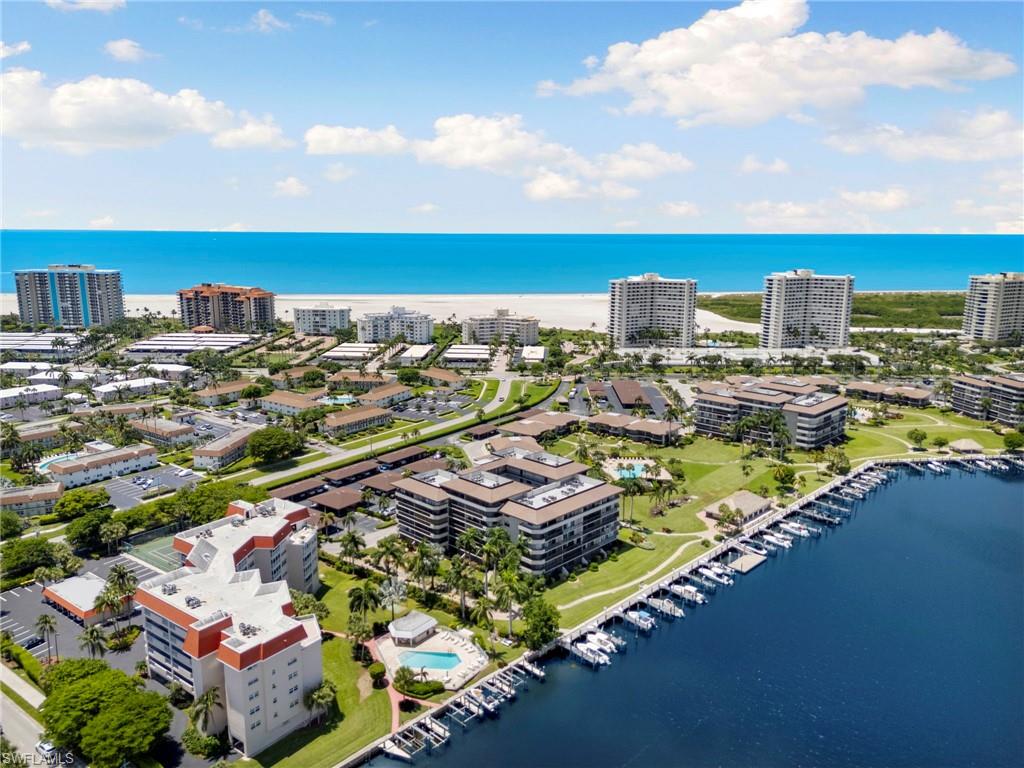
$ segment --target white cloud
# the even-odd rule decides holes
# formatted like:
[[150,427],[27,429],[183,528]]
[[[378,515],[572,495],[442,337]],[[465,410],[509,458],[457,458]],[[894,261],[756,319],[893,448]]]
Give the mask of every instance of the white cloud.
[[842,191],[838,194],[842,200],[856,208],[863,210],[884,212],[893,211],[908,207],[911,203],[911,198],[906,189],[899,187],[891,187],[883,190],[847,191]]
[[659,210],[665,215],[673,217],[694,217],[700,215],[700,209],[696,204],[688,201],[673,201],[663,203],[659,206]]
[[202,31],[205,27],[204,22],[200,19],[183,16],[177,18],[178,23],[197,31]]
[[664,151],[652,142],[624,145],[615,153],[599,155],[597,161],[606,177],[614,179],[651,179],[669,173],[692,171],[693,163],[681,154]]
[[307,21],[311,21],[326,26],[332,26],[335,22],[334,18],[329,13],[314,11],[303,11],[299,10],[295,15],[299,18]]
[[97,150],[154,147],[175,136],[190,134],[209,134],[216,147],[257,146],[273,148],[290,145],[268,115],[260,121],[243,112],[237,115],[221,101],[208,100],[195,89],[183,89],[174,94],[164,93],[137,79],[91,76],[52,88],[46,85],[43,72],[15,68],[3,72],[0,78],[4,98],[0,102],[0,127],[4,136],[19,140],[24,147],[52,147],[69,153],[82,154]]
[[1020,197],[1024,192],[1024,169],[1018,167],[1015,169],[999,169],[990,171],[984,175],[984,181],[994,185],[994,190],[999,193]]
[[282,149],[294,146],[295,142],[285,137],[281,128],[275,123],[272,115],[265,115],[261,118],[257,118],[242,111],[241,116],[244,122],[240,126],[223,130],[216,133],[210,141],[213,146],[223,149],[249,149],[253,148],[276,149]]
[[369,19],[363,22],[363,28],[371,28],[379,24],[379,19]]
[[777,174],[787,174],[790,170],[788,163],[782,159],[777,157],[773,160],[768,162],[761,161],[758,157],[752,154],[748,154],[744,158],[739,168],[740,172],[746,174],[760,173]]
[[344,181],[352,177],[357,171],[340,162],[336,162],[328,165],[323,174],[326,180],[337,183]]
[[429,139],[406,139],[393,124],[381,129],[339,126],[315,125],[305,133],[307,154],[360,155],[382,155],[410,153],[421,163],[456,169],[470,169],[525,179],[524,192],[529,199],[540,200],[585,197],[624,199],[637,196],[639,191],[620,182],[629,179],[650,179],[664,174],[688,171],[693,167],[692,162],[679,153],[668,152],[651,143],[625,144],[615,152],[601,154],[592,159],[583,156],[571,147],[547,139],[543,132],[527,130],[520,115],[480,116],[471,113],[439,117],[434,123],[434,137]]
[[536,176],[525,184],[523,188],[527,198],[536,201],[544,201],[554,199],[566,199],[581,198],[585,196],[582,184],[579,179],[560,174],[543,168],[537,172]]
[[22,214],[23,218],[36,219],[53,217],[58,212],[52,209],[36,209],[26,211]]
[[243,222],[234,222],[222,227],[213,228],[208,231],[215,232],[244,232],[248,231],[248,227]]
[[93,11],[106,13],[123,8],[126,4],[126,0],[46,0],[46,4],[50,7],[58,10],[67,12],[72,11]]
[[378,130],[361,127],[330,126],[318,124],[307,130],[305,134],[306,152],[312,155],[382,155],[399,153],[407,150],[408,142],[392,124]]
[[896,39],[875,38],[864,32],[796,33],[808,20],[809,12],[806,0],[747,0],[726,10],[711,10],[689,27],[673,29],[640,43],[620,42],[609,47],[603,61],[587,75],[564,87],[547,80],[537,86],[541,96],[561,92],[578,95],[623,91],[631,98],[626,113],[659,113],[675,118],[682,127],[706,124],[754,124],[799,111],[804,107],[828,108],[858,103],[870,86],[951,88],[964,81],[987,80],[1008,75],[1017,71],[1009,55],[971,48],[953,35],[939,28],[927,35],[909,32]]
[[123,62],[136,62],[153,55],[145,50],[138,42],[123,37],[122,39],[114,40],[107,42],[104,47],[105,52],[116,60]]
[[408,210],[413,213],[424,214],[428,214],[436,212],[441,209],[439,206],[431,202],[426,202],[410,207]]
[[635,228],[639,226],[640,222],[636,220],[622,220],[614,223],[614,226],[618,229],[631,229]]
[[31,50],[31,44],[27,41],[23,41],[9,45],[0,40],[0,59],[4,59],[24,54]]
[[113,217],[109,215],[106,215],[101,217],[95,218],[88,222],[88,227],[91,229],[107,229],[111,228],[115,225],[115,221]]
[[292,28],[290,24],[277,18],[273,13],[266,9],[259,9],[252,17],[246,29],[253,31],[258,31],[265,34],[280,30],[288,30]]
[[861,154],[871,151],[880,152],[897,161],[910,161],[924,159],[935,159],[954,162],[983,161],[1019,156],[1024,148],[1024,128],[1019,120],[1006,111],[982,109],[973,114],[960,113],[947,118],[931,128],[922,131],[910,132],[892,124],[884,124],[855,132],[837,132],[824,138],[825,144],[846,154]]
[[275,188],[274,195],[277,197],[287,197],[296,198],[305,197],[310,194],[310,188],[298,178],[294,176],[290,176],[282,180],[275,182]]

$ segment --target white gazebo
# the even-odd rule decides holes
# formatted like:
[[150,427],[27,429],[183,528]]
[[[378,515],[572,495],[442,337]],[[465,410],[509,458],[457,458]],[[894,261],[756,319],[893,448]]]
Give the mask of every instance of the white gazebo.
[[436,619],[426,614],[416,611],[411,612],[390,622],[388,626],[389,633],[396,646],[417,646],[436,632],[438,623]]

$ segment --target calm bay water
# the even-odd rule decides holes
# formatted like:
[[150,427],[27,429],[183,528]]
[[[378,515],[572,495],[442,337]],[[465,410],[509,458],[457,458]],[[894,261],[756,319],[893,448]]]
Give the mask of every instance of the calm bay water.
[[0,250],[3,262],[0,292],[14,291],[12,270],[56,263],[88,263],[122,270],[127,293],[167,293],[200,280],[260,285],[280,293],[522,293],[604,292],[610,278],[654,270],[667,276],[696,278],[702,291],[757,291],[766,272],[805,267],[824,273],[856,274],[858,290],[965,290],[969,274],[1024,269],[1024,236],[682,235],[474,235],[46,231],[0,230]]
[[[1024,765],[1024,479],[954,473],[947,477],[908,476],[875,493],[845,525],[769,561],[677,622],[664,621],[650,637],[630,637],[630,649],[597,673],[568,661],[549,663],[546,684],[535,683],[495,719],[453,733],[452,743],[433,758],[416,761],[435,768],[524,767],[801,766],[988,767]],[[394,764],[380,757],[376,766]]]

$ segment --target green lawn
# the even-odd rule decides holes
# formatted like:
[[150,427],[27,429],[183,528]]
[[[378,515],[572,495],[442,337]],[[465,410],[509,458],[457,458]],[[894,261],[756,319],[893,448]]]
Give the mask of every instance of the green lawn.
[[0,476],[10,481],[15,484],[20,484],[24,482],[24,475],[11,469],[10,462],[5,460],[5,461],[0,462]]
[[375,433],[359,433],[366,436],[361,437],[357,437],[339,444],[346,449],[357,448],[370,445],[372,443],[403,435],[418,429],[422,429],[427,424],[423,421],[394,420],[392,427]]
[[[326,456],[324,452],[315,451],[297,458],[293,458],[267,465],[263,465],[232,478],[238,482],[244,482],[272,473],[297,467],[322,458]],[[227,472],[234,472],[253,466],[252,457],[247,456],[229,467]]]
[[41,724],[43,720],[41,713],[12,688],[5,683],[0,682],[0,691],[18,707],[35,720]]
[[342,639],[325,636],[323,644],[324,677],[333,681],[337,688],[338,718],[327,724],[304,728],[286,737],[252,760],[240,761],[236,764],[281,768],[326,768],[390,732],[391,710],[386,690],[372,688],[363,665],[352,658],[352,644]]
[[483,388],[481,394],[477,399],[485,403],[489,402],[495,398],[498,389],[499,383],[496,379],[491,379],[483,379]]

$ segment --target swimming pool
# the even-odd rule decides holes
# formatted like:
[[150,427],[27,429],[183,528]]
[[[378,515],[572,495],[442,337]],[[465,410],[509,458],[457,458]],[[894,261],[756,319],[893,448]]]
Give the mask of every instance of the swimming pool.
[[619,479],[635,479],[641,476],[644,470],[644,465],[640,464],[633,464],[633,465],[617,468],[616,471]]
[[37,466],[38,471],[42,472],[46,470],[49,465],[56,462],[68,459],[72,459],[76,458],[78,454],[74,453],[66,453],[49,457],[38,463]]
[[399,654],[399,660],[402,665],[415,670],[423,668],[441,670],[450,670],[458,666],[461,660],[458,654],[447,652],[407,651]]
[[355,397],[348,395],[334,395],[320,398],[318,402],[330,405],[343,405],[350,404],[356,401]]

